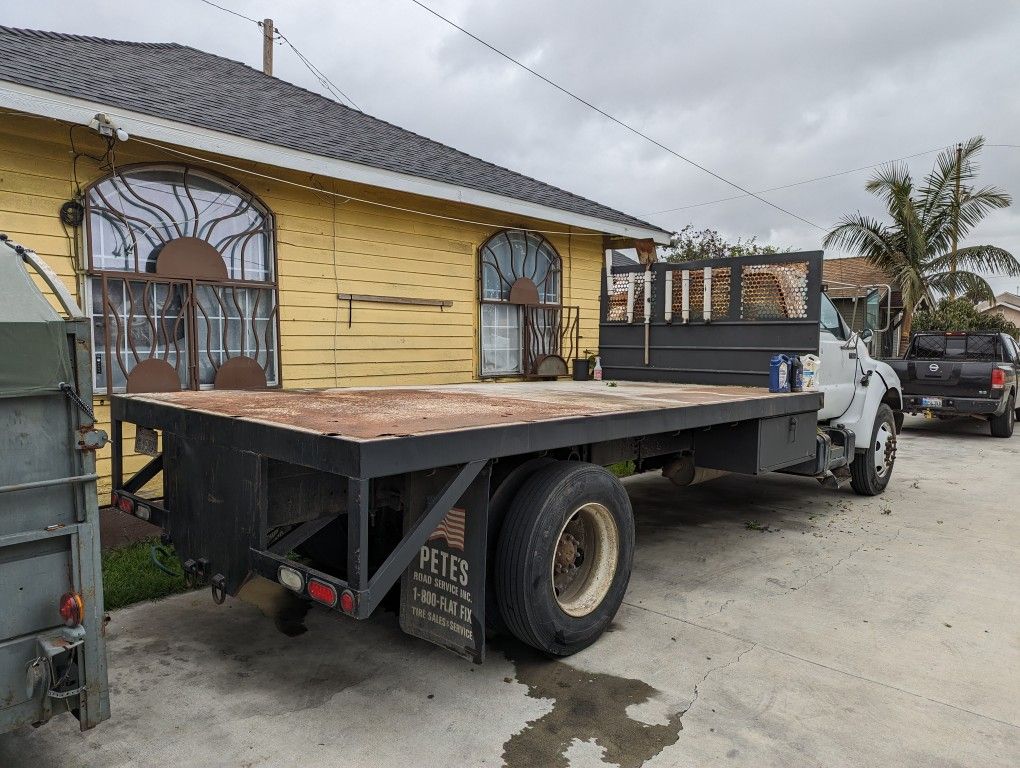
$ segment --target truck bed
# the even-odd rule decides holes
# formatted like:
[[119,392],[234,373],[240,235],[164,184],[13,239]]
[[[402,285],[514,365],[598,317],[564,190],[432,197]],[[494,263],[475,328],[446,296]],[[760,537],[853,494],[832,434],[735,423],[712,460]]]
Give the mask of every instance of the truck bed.
[[274,390],[250,392],[230,391],[193,391],[114,396],[112,417],[146,426],[194,436],[354,477],[374,477],[476,460],[481,455],[491,458],[588,443],[814,411],[821,405],[820,393],[771,393],[763,388],[632,382],[556,381],[396,387]]

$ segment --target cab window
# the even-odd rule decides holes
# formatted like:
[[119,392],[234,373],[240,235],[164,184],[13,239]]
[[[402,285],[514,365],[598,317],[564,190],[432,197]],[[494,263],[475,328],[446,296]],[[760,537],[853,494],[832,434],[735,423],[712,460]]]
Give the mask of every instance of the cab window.
[[820,323],[822,330],[827,331],[840,340],[846,340],[849,335],[845,324],[842,318],[833,304],[826,294],[821,293],[821,304]]

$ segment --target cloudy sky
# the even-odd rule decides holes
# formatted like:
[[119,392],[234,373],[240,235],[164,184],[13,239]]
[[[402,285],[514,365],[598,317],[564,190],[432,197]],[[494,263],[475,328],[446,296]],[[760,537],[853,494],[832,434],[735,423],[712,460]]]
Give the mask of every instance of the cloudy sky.
[[[865,0],[835,3],[794,0],[760,2],[554,0],[424,0],[435,9],[564,86],[681,153],[748,188],[760,190],[932,150],[981,133],[992,144],[1020,144],[1020,3]],[[822,231],[749,198],[690,208],[739,193],[578,104],[406,0],[216,0],[220,4],[254,18],[272,17],[284,34],[366,112],[675,230],[687,224],[716,228],[731,238],[757,235],[761,241],[802,249],[819,247]],[[177,41],[261,67],[261,33],[254,24],[194,0],[155,3],[36,1],[4,6],[0,23],[131,40]],[[882,212],[863,189],[867,170],[763,195],[824,229],[849,211]],[[1020,148],[988,147],[983,154],[981,182],[1002,187],[1017,197],[1017,206],[988,217],[968,241],[995,243],[1020,256]],[[289,49],[276,48],[276,75],[316,91],[322,88]],[[934,152],[908,161],[917,176],[932,166]],[[1020,279],[993,280],[995,288],[1015,290]]]

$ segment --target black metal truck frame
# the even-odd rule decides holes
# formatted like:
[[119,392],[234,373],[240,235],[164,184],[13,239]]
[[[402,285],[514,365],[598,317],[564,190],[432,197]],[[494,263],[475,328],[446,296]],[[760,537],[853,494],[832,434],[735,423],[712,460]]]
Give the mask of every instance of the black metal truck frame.
[[[304,589],[317,583],[320,601],[358,619],[368,618],[401,579],[401,625],[409,632],[479,661],[483,657],[485,628],[498,623],[487,586],[488,563],[510,498],[534,467],[554,461],[588,462],[603,466],[632,459],[640,470],[659,468],[686,456],[700,467],[753,474],[814,464],[818,447],[817,412],[823,400],[820,393],[769,394],[765,389],[730,388],[736,375],[742,385],[767,381],[769,356],[778,351],[817,351],[821,253],[811,253],[650,267],[645,274],[726,268],[731,317],[657,323],[642,334],[642,319],[614,320],[612,273],[603,282],[601,337],[604,365],[619,383],[546,382],[361,390],[189,393],[112,397],[112,475],[114,503],[163,527],[191,577],[208,581],[216,600],[235,594],[253,573],[281,582],[284,569],[298,573]],[[490,396],[556,401],[548,418],[493,419],[494,423],[373,435],[369,437],[244,411],[261,398],[270,410],[276,403],[321,403],[351,393],[369,397],[417,396],[424,392],[429,397],[477,397],[480,405]],[[804,301],[792,318],[741,317],[741,271],[764,264],[799,265],[805,281]],[[429,582],[440,566],[428,560],[424,544],[449,535],[448,513],[462,511],[462,572],[446,582],[463,621],[439,619],[409,604],[417,580]],[[142,470],[124,478],[125,422],[162,433],[162,450]],[[681,351],[709,352],[723,365],[684,371]],[[140,491],[163,472],[162,500]],[[318,541],[317,552],[333,550],[332,558],[295,556]],[[644,364],[637,360],[641,337],[651,337]],[[667,296],[648,301],[661,309]],[[616,408],[616,398],[636,399]]]

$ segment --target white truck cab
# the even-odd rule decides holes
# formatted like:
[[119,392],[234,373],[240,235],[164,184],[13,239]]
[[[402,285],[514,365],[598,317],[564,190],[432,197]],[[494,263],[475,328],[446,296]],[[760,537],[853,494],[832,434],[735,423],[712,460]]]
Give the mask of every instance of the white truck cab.
[[897,424],[895,414],[902,410],[902,389],[898,376],[889,365],[871,357],[867,345],[871,331],[860,333],[851,330],[828,297],[822,292],[820,319],[820,358],[819,387],[825,396],[823,406],[819,413],[819,426],[846,432],[853,436],[854,457],[849,467],[850,479],[855,491],[867,495],[879,493],[889,481],[895,457]]

